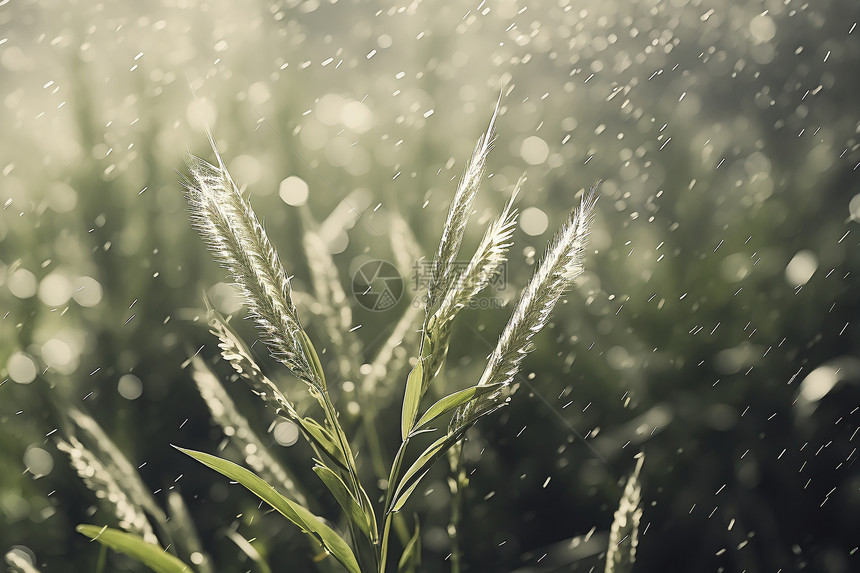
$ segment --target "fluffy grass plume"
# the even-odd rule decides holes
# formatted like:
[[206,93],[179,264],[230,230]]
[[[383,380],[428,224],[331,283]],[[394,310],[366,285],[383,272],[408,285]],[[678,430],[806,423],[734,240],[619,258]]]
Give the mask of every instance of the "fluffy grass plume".
[[532,339],[546,324],[557,302],[583,270],[583,258],[596,199],[595,189],[591,189],[582,199],[579,207],[573,211],[550,245],[543,260],[525,288],[509,321],[505,327],[482,375],[480,384],[485,385],[497,383],[509,384],[517,373],[526,354],[532,350]]
[[[477,386],[509,387],[518,373],[525,357],[533,348],[532,338],[546,325],[557,302],[583,270],[583,257],[597,197],[594,187],[583,195],[579,207],[573,210],[568,219],[554,238],[538,268],[521,294],[520,298],[493,351]],[[481,398],[459,407],[451,422],[452,429],[461,426],[478,414],[501,405],[500,398],[504,393],[500,391],[484,394]]]
[[265,375],[252,357],[249,349],[225,318],[212,308],[207,299],[207,305],[209,317],[210,332],[217,337],[219,341],[218,345],[223,357],[258,396],[278,414],[292,420],[299,417],[295,406],[277,386]]
[[318,232],[318,226],[307,209],[302,208],[302,217],[304,224],[302,243],[310,272],[313,293],[320,310],[320,315],[324,333],[331,348],[338,349],[334,356],[340,380],[353,380],[357,378],[362,348],[353,332],[352,311],[340,281],[338,269],[329,251],[329,246]]
[[70,464],[84,483],[111,511],[117,519],[120,527],[125,531],[139,535],[146,541],[157,544],[158,540],[142,508],[134,501],[135,497],[122,486],[115,473],[103,464],[95,454],[74,437],[70,436],[67,440],[57,439],[57,448],[69,456]]
[[76,408],[68,408],[67,412],[71,420],[77,428],[77,434],[87,446],[104,465],[107,471],[117,483],[127,494],[159,523],[166,522],[166,516],[142,480],[134,465],[127,458],[94,419]]
[[628,479],[611,527],[609,543],[606,561],[605,573],[629,573],[633,566],[638,542],[639,526],[642,514],[641,499],[641,485],[639,481],[639,476],[644,460],[644,455],[640,454],[634,471]]
[[290,281],[275,251],[247,199],[243,197],[226,168],[211,134],[210,140],[218,165],[213,165],[198,157],[191,156],[187,164],[192,178],[183,178],[193,225],[217,260],[225,267],[242,294],[251,315],[255,320],[274,357],[283,363],[298,377],[320,392],[325,389],[325,380],[309,352],[309,344],[291,297]]
[[454,321],[458,312],[469,304],[489,283],[503,263],[507,260],[507,253],[512,243],[513,234],[516,228],[518,212],[513,205],[525,179],[520,177],[509,201],[498,218],[490,224],[466,268],[449,287],[441,303],[431,319],[427,329],[433,339],[436,349],[430,360],[428,381],[439,372],[445,359]]
[[449,208],[438,249],[434,258],[428,286],[428,297],[426,307],[429,312],[449,289],[455,276],[455,262],[460,249],[467,224],[472,212],[475,199],[485,170],[487,157],[492,147],[495,120],[499,111],[499,105],[497,105],[487,130],[479,139],[472,156]]

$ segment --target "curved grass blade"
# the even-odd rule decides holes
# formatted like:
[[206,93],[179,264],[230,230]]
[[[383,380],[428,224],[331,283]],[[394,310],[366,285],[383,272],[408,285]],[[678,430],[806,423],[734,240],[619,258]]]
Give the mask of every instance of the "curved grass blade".
[[336,440],[327,429],[311,418],[307,417],[303,418],[297,418],[296,421],[300,426],[307,438],[333,461],[343,469],[347,469],[346,459]]
[[230,461],[206,453],[176,447],[177,449],[225,476],[239,483],[271,506],[306,533],[314,537],[351,573],[362,573],[357,560],[349,546],[338,534],[307,509],[290,500],[279,493],[271,486],[252,472]]
[[226,536],[237,545],[237,547],[255,563],[261,573],[273,573],[263,557],[255,547],[245,538],[233,529],[227,529],[225,533]]
[[426,469],[412,484],[405,489],[395,501],[391,509],[391,513],[396,513],[400,511],[419,484],[421,480],[427,472]]
[[401,433],[403,441],[411,433],[418,410],[422,392],[423,380],[423,366],[420,358],[408,376],[406,386],[402,411],[401,426]]
[[429,408],[421,417],[415,425],[413,429],[417,430],[422,428],[436,419],[465,403],[482,395],[500,388],[502,384],[494,384],[483,386],[473,386],[453,393],[440,399]]
[[427,472],[445,453],[449,449],[462,438],[466,431],[471,427],[472,423],[460,426],[441,437],[427,447],[403,475],[396,487],[395,493],[392,499],[391,506],[401,508],[406,499],[401,499],[411,494],[417,485]]
[[416,573],[420,571],[421,559],[420,525],[416,516],[415,530],[413,535],[404,549],[398,564],[398,573]]
[[193,573],[192,568],[167,552],[157,544],[147,542],[137,535],[111,528],[92,525],[82,524],[75,527],[78,532],[114,550],[125,554],[143,563],[158,573]]
[[[364,511],[359,503],[349,491],[341,478],[331,469],[317,461],[317,465],[312,469],[324,483],[348,517],[372,542],[376,541],[375,516]],[[370,508],[369,503],[366,507]]]

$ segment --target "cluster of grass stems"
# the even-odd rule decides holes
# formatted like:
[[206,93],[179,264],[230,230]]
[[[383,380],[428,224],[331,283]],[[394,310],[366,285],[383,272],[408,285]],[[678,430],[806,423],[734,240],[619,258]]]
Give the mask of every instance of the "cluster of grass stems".
[[[450,464],[452,571],[460,571],[462,559],[458,533],[461,491],[468,485],[460,454],[465,434],[476,422],[508,404],[517,387],[516,378],[534,337],[546,324],[557,302],[582,271],[584,251],[596,200],[594,189],[586,192],[556,235],[522,293],[477,383],[454,391],[442,387],[441,374],[456,316],[488,285],[506,259],[518,218],[514,202],[525,180],[518,181],[500,215],[491,223],[462,273],[456,263],[493,141],[498,106],[487,131],[481,136],[450,205],[432,268],[423,309],[406,311],[364,375],[358,372],[362,349],[351,335],[352,315],[334,263],[307,212],[303,243],[309,257],[317,320],[336,354],[330,361],[330,371],[341,380],[361,380],[360,390],[369,397],[384,388],[383,379],[401,371],[393,349],[408,337],[424,310],[403,392],[399,446],[388,464],[374,425],[373,401],[369,401],[360,421],[376,479],[386,487],[378,500],[366,490],[347,429],[330,393],[330,386],[316,347],[304,327],[296,303],[307,296],[293,292],[289,278],[252,207],[230,175],[211,135],[215,164],[193,156],[188,161],[189,175],[183,178],[193,224],[216,259],[228,271],[273,358],[305,384],[304,399],[293,400],[265,374],[231,324],[206,301],[211,332],[217,337],[222,356],[276,416],[294,424],[313,449],[313,470],[342,509],[340,533],[316,514],[289,469],[280,464],[238,411],[217,377],[198,356],[189,361],[193,378],[215,421],[229,432],[248,468],[205,452],[177,449],[248,489],[305,533],[323,565],[333,560],[350,573],[421,570],[420,523],[410,526],[400,513],[435,463],[446,458]],[[69,429],[58,443],[87,485],[112,509],[119,528],[80,524],[78,531],[104,545],[98,569],[105,567],[105,547],[126,553],[158,572],[194,571],[208,573],[216,569],[202,548],[181,496],[175,491],[168,494],[166,513],[147,489],[134,468],[91,417],[77,410],[69,412]],[[611,531],[605,571],[628,571],[634,560],[641,509],[638,476],[641,461],[627,485]],[[228,535],[264,572],[270,568],[249,542],[231,529]],[[392,556],[392,535],[398,537],[400,553]],[[402,233],[406,225],[395,219]]]

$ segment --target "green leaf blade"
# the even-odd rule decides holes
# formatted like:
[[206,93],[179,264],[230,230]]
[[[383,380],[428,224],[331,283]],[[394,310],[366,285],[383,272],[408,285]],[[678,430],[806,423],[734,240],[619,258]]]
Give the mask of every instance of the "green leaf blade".
[[316,446],[343,469],[347,470],[347,464],[345,455],[336,440],[326,428],[311,418],[306,417],[295,420],[300,426],[311,443]]
[[421,417],[415,425],[415,429],[419,429],[423,427],[454,409],[472,400],[497,389],[502,385],[493,383],[492,385],[477,385],[453,393],[440,399],[429,408]]
[[407,544],[402,554],[398,564],[398,573],[416,573],[420,570],[421,560],[420,526],[416,516],[415,532]]
[[313,468],[313,470],[329,490],[348,517],[371,541],[374,541],[374,535],[370,517],[362,508],[358,502],[349,491],[342,479],[332,470],[326,466],[319,464]]
[[441,456],[457,442],[462,438],[466,431],[470,428],[470,423],[459,428],[455,431],[442,436],[425,449],[407,470],[397,484],[390,507],[402,507],[405,502],[404,497],[411,495],[418,483]]
[[166,552],[163,548],[156,544],[147,542],[140,536],[117,529],[87,524],[81,524],[76,527],[76,531],[109,548],[122,553],[145,564],[157,573],[192,573],[193,569],[174,556]]
[[401,424],[401,431],[402,439],[405,440],[412,430],[414,422],[418,412],[419,404],[422,392],[423,380],[423,368],[422,361],[420,358],[408,376],[404,397]]
[[421,480],[427,472],[425,471],[409,486],[397,497],[391,509],[392,514],[400,511],[419,484]]
[[319,540],[334,557],[351,573],[362,573],[357,560],[348,544],[333,530],[307,509],[290,500],[278,492],[269,484],[247,469],[227,460],[206,453],[180,448],[176,448],[210,468],[239,483],[275,509],[296,525],[303,531]]

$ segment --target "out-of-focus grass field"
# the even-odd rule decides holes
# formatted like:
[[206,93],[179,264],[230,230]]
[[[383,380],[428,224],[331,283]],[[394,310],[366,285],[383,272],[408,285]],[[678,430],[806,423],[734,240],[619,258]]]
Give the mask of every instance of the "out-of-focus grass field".
[[[529,177],[518,203],[522,217],[497,299],[513,300],[581,190],[600,181],[597,214],[583,277],[560,305],[526,363],[524,384],[511,405],[473,429],[464,452],[471,483],[464,496],[462,542],[467,571],[588,571],[598,563],[626,476],[643,450],[643,524],[636,571],[849,571],[858,569],[860,353],[860,167],[860,8],[854,1],[657,1],[278,1],[44,2],[0,1],[0,550],[28,551],[41,571],[93,571],[100,550],[73,530],[78,523],[112,523],[112,516],[75,474],[55,440],[70,431],[70,407],[92,415],[134,464],[159,501],[172,489],[181,492],[217,571],[245,571],[255,567],[223,533],[230,527],[253,541],[275,571],[314,570],[300,535],[238,488],[173,450],[170,443],[214,452],[228,440],[212,422],[184,364],[196,352],[226,375],[204,321],[203,292],[225,313],[243,312],[190,225],[179,179],[188,151],[212,160],[204,128],[210,125],[233,176],[247,191],[299,292],[310,290],[302,231],[317,220],[348,294],[355,270],[370,258],[393,261],[404,275],[405,297],[392,309],[376,313],[354,305],[354,321],[368,360],[411,302],[414,259],[432,254],[459,176],[505,85],[495,147],[465,246],[471,250],[523,171]],[[445,378],[452,387],[476,382],[512,304],[500,309],[468,310],[454,337]],[[442,463],[406,508],[421,516],[426,571],[447,571],[449,501]],[[337,513],[309,470],[305,446],[280,446],[268,432],[272,417],[240,383],[227,388],[284,465],[294,468],[322,515]],[[385,378],[376,419],[389,459],[399,443],[399,403],[406,374]],[[332,381],[332,394],[356,422],[367,399]],[[269,372],[296,396],[302,387],[269,360]],[[143,567],[112,553],[108,571],[144,571]],[[403,257],[401,217],[421,248]],[[306,327],[327,347],[312,308],[305,308]],[[335,348],[325,349],[322,363],[333,370]]]

